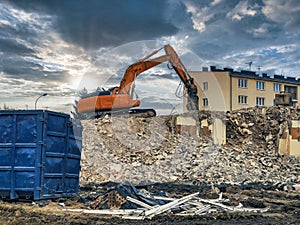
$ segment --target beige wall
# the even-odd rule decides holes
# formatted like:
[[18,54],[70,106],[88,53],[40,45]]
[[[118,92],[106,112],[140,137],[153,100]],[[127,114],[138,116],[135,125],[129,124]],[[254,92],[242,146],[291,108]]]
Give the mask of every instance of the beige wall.
[[299,142],[296,140],[292,140],[290,136],[290,144],[289,155],[296,156],[300,157],[300,142]]
[[213,125],[213,130],[212,135],[214,143],[215,144],[222,145],[226,144],[226,125],[221,119],[215,118]]
[[[243,108],[256,106],[256,98],[258,97],[265,98],[265,106],[269,107],[274,105],[275,94],[276,94],[280,93],[274,91],[274,83],[276,83],[281,84],[281,88],[284,89],[284,85],[295,86],[295,87],[298,85],[291,85],[289,84],[270,81],[265,81],[253,79],[250,79],[234,77],[232,79],[233,86],[232,90],[233,94],[232,93],[233,99],[232,110]],[[238,101],[238,95],[243,95],[248,96],[248,100],[247,104],[239,104]],[[247,81],[247,88],[238,88],[238,79],[246,79]],[[256,87],[256,81],[261,81],[265,83],[265,89],[263,90],[257,90]],[[298,101],[300,98],[300,86],[298,86],[297,95],[298,93]]]
[[289,132],[288,128],[284,131],[284,135],[283,135],[282,139],[279,140],[279,153],[286,155],[300,156],[300,142],[298,141],[299,131],[298,133],[298,128],[300,128],[300,121],[297,121],[293,120],[292,123],[292,130],[295,129],[295,134],[293,130]]
[[[230,98],[230,81],[228,72],[188,72],[194,79],[195,84],[197,85],[198,89],[199,104],[200,110],[223,111],[230,110],[230,106],[229,102]],[[203,107],[203,98],[208,98],[208,107]],[[208,83],[208,89],[203,91],[203,85],[204,81]]]
[[[275,93],[273,89],[273,83],[275,82],[263,81],[265,84],[265,89],[263,90],[257,90],[256,87],[256,79],[252,79],[233,77],[232,80],[233,87],[232,90],[232,110],[234,110],[242,108],[252,107],[256,106],[256,97],[260,97],[265,99],[265,106],[273,106],[274,104]],[[246,79],[247,81],[247,88],[239,88],[238,85],[238,80],[241,79]],[[241,95],[247,96],[247,104],[239,104],[238,101],[238,96]]]
[[[292,129],[294,129],[294,131],[290,132],[293,134],[291,135],[290,136],[290,145],[289,154],[292,155],[296,156],[300,156],[300,141],[299,143],[298,138],[300,134],[300,133],[298,129],[300,129],[300,121],[296,121],[294,119],[292,122]],[[295,130],[295,134],[294,132]]]

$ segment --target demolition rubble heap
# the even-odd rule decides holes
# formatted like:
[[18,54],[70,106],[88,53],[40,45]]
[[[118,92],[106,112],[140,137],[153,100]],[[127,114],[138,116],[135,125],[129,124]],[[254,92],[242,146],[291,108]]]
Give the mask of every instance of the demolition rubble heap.
[[226,124],[227,144],[222,146],[215,145],[210,137],[203,135],[201,131],[199,137],[176,133],[174,126],[176,115],[162,116],[151,118],[140,118],[121,116],[107,116],[97,119],[83,121],[83,154],[81,174],[81,184],[94,183],[109,181],[122,182],[126,181],[135,184],[142,184],[156,182],[167,182],[208,183],[212,184],[229,183],[265,182],[278,183],[300,183],[300,159],[292,156],[285,156],[278,154],[278,141],[282,134],[284,129],[291,126],[291,119],[300,120],[300,109],[272,107],[272,108],[250,108],[231,112],[215,114],[208,112],[199,112],[198,116],[200,125],[203,118],[210,122],[216,117],[221,118]]

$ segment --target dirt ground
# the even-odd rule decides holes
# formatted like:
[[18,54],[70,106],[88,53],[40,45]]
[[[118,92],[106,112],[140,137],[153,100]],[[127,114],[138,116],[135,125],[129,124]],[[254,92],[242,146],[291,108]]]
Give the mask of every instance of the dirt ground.
[[[93,214],[85,214],[78,212],[67,212],[62,209],[87,209],[89,203],[100,193],[102,193],[109,189],[115,183],[104,183],[100,184],[90,184],[82,187],[79,194],[71,198],[62,198],[54,200],[43,200],[35,202],[31,201],[24,202],[10,202],[4,201],[0,202],[0,224],[71,224],[75,225],[84,224],[178,224],[300,224],[300,192],[278,190],[278,186],[271,184],[264,184],[254,183],[243,186],[239,186],[224,184],[216,187],[223,193],[223,198],[229,199],[229,205],[235,206],[242,202],[244,207],[264,208],[269,206],[269,211],[264,213],[243,213],[239,212],[231,213],[223,211],[217,211],[213,213],[195,216],[175,216],[170,213],[165,213],[154,217],[150,220],[126,220],[119,217],[104,216]],[[218,197],[210,185],[203,184],[199,185],[190,185],[170,183],[158,183],[136,188],[142,188],[152,193],[164,192],[171,196],[177,197],[181,197],[191,193],[200,192],[199,197],[206,199],[212,199]]]

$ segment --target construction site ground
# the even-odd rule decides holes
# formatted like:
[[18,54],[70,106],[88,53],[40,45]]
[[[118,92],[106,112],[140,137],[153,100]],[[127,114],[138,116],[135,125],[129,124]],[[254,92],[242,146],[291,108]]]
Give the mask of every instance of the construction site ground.
[[[106,216],[94,214],[85,214],[74,212],[66,212],[62,209],[69,208],[85,208],[85,204],[82,200],[93,193],[108,188],[109,182],[97,185],[89,185],[82,187],[79,195],[68,199],[44,200],[33,203],[32,201],[26,202],[1,202],[0,207],[0,223],[3,224],[95,224],[183,224],[300,224],[300,194],[275,190],[273,186],[263,186],[258,184],[244,187],[230,186],[224,187],[223,197],[229,199],[231,203],[236,204],[239,202],[246,206],[259,207],[270,207],[269,211],[265,213],[234,213],[218,212],[205,215],[191,216],[176,216],[166,213],[157,216],[149,220],[125,220],[115,216]],[[147,186],[147,189],[153,191],[167,191],[169,194],[182,196],[184,194],[193,193],[199,191],[202,198],[215,198],[217,194],[213,192],[210,185],[185,185],[170,183],[161,183]]]
[[[299,157],[279,155],[277,149],[279,139],[284,128],[290,125],[291,118],[300,119],[299,109],[273,108],[266,109],[254,108],[218,115],[203,113],[197,114],[196,118],[209,124],[213,121],[213,117],[221,117],[226,122],[227,144],[223,146],[215,145],[204,129],[199,137],[176,133],[173,116],[169,116],[150,118],[115,118],[107,116],[103,118],[83,121],[83,146],[80,181],[80,192],[75,197],[36,201],[30,200],[20,200],[16,201],[2,200],[0,204],[0,224],[7,224],[300,224],[300,161]],[[66,211],[69,209],[91,209],[91,205],[99,196],[123,181],[152,193],[164,193],[175,198],[180,198],[187,195],[199,192],[199,197],[205,199],[217,199],[222,192],[222,197],[229,200],[226,204],[236,207],[240,206],[260,209],[267,208],[267,212],[231,212],[221,209],[208,211],[197,215],[191,215],[179,216],[169,211],[155,216],[151,219],[137,220],[124,219],[119,216],[93,214]]]

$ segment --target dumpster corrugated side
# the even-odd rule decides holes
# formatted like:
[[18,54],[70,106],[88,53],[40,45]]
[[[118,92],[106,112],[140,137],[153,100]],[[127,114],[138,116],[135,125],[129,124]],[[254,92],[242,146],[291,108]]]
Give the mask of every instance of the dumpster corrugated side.
[[12,199],[32,199],[36,200],[43,199],[74,196],[79,190],[79,182],[80,164],[82,143],[81,136],[81,127],[80,122],[71,120],[68,114],[45,110],[13,110],[11,111],[0,111],[0,197]]

